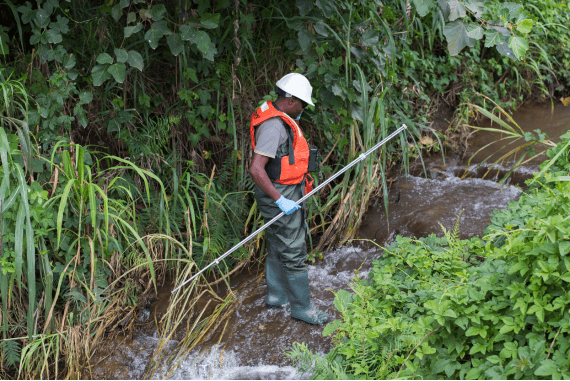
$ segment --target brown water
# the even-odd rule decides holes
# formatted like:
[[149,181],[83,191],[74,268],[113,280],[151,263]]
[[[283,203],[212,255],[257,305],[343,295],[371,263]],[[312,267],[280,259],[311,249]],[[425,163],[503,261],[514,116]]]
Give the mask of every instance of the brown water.
[[[509,184],[524,184],[524,179],[531,177],[544,157],[538,158],[520,168],[503,186],[489,179],[498,178],[511,169],[514,161],[505,161],[484,179],[479,178],[491,166],[487,163],[479,168],[475,165],[501,147],[493,146],[480,153],[471,163],[469,178],[461,180],[469,156],[480,148],[497,139],[498,134],[476,133],[469,141],[470,147],[467,155],[446,157],[446,166],[439,155],[424,158],[428,179],[420,177],[424,170],[419,162],[412,164],[410,176],[402,177],[391,184],[389,195],[390,204],[387,218],[382,199],[374,200],[362,222],[359,233],[359,238],[373,240],[382,245],[389,243],[398,235],[422,237],[432,233],[442,235],[440,224],[448,229],[452,228],[460,212],[460,229],[463,239],[481,234],[489,222],[489,215],[494,209],[507,207],[509,202],[516,199],[521,192],[520,188]],[[291,319],[288,310],[266,310],[265,305],[266,285],[259,271],[234,278],[231,283],[233,289],[240,285],[235,313],[221,339],[221,328],[214,340],[201,346],[184,359],[171,378],[178,379],[296,379],[300,377],[282,352],[294,342],[305,342],[312,351],[325,354],[331,347],[330,338],[322,338],[323,326],[315,327]],[[316,265],[309,266],[312,302],[319,308],[328,312],[331,320],[339,317],[332,303],[334,297],[333,290],[348,289],[355,270],[360,268],[359,276],[365,276],[372,260],[380,255],[370,244],[356,242],[350,246],[342,247],[325,255],[325,259]],[[153,324],[145,324],[141,320],[141,327],[131,340],[126,340],[120,345],[113,344],[108,350],[108,356],[102,361],[92,376],[96,378],[143,378],[158,339]],[[569,130],[570,109],[557,104],[552,110],[549,103],[520,109],[513,116],[525,132],[540,129],[551,137],[557,137]],[[150,311],[164,311],[169,291],[167,287],[143,319],[151,319]],[[178,342],[173,339],[166,350],[173,350]],[[155,376],[161,379],[165,373]]]

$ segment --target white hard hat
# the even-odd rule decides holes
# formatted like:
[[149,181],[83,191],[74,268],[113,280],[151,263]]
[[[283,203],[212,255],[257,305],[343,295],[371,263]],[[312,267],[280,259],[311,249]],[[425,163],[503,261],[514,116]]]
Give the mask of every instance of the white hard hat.
[[310,83],[306,77],[301,74],[297,73],[291,73],[286,75],[277,81],[276,85],[282,90],[286,92],[286,97],[294,96],[307,103],[314,106],[311,97],[312,91],[312,87]]

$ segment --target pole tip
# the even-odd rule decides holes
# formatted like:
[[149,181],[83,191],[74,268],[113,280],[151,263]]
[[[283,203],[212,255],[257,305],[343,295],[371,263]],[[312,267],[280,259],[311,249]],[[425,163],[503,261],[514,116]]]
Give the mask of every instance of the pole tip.
[[403,129],[407,129],[409,127],[405,124],[401,125],[405,128]]

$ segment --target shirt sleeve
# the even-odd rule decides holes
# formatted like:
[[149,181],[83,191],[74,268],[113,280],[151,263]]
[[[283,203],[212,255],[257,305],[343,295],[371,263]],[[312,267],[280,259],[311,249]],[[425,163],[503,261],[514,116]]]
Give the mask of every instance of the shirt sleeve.
[[278,148],[281,143],[282,137],[281,138],[283,128],[282,123],[278,118],[271,118],[260,125],[257,130],[256,135],[256,147],[254,152],[267,157],[274,158]]

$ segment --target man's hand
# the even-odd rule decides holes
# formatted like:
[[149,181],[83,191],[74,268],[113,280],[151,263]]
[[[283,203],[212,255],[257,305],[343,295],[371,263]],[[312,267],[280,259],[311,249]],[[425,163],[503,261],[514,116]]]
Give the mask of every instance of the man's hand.
[[295,202],[282,196],[275,202],[278,205],[282,212],[288,215],[300,208],[300,205],[295,204]]
[[278,192],[269,178],[265,169],[267,162],[269,161],[269,157],[258,154],[254,152],[250,170],[250,174],[257,185],[267,194],[275,201],[279,200],[282,195]]

